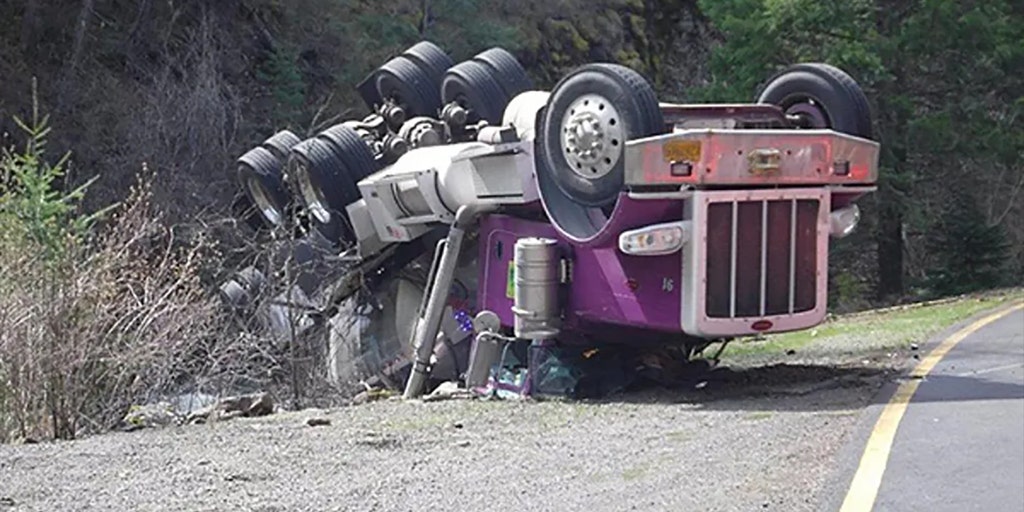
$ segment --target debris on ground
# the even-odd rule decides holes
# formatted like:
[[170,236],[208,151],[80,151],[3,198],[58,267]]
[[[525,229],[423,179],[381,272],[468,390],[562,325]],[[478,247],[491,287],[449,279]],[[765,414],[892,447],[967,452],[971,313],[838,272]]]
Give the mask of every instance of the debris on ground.
[[238,417],[254,417],[265,416],[273,413],[275,404],[269,393],[260,392],[251,394],[225,398],[221,400],[216,404],[203,408],[192,413],[186,419],[187,424],[200,424],[213,421],[219,421],[231,419]]
[[459,387],[458,382],[452,381],[448,381],[442,383],[429,394],[422,398],[423,401],[428,402],[462,398],[473,398],[476,396],[471,390]]
[[269,393],[260,392],[250,394],[227,397],[195,409],[179,407],[169,401],[161,401],[151,404],[131,406],[129,410],[119,424],[120,431],[132,431],[148,428],[158,428],[188,424],[201,424],[213,421],[226,420],[238,417],[252,417],[265,416],[275,412],[275,404]]
[[327,418],[323,417],[311,417],[306,420],[306,425],[312,427],[323,426],[327,426],[331,425],[331,420]]
[[368,389],[355,395],[351,401],[351,405],[362,405],[370,402],[387,399],[395,396],[395,392],[388,389]]
[[132,431],[147,428],[158,428],[177,425],[181,424],[182,419],[170,402],[162,401],[157,403],[145,405],[133,405],[121,421],[120,425],[120,429],[126,431]]

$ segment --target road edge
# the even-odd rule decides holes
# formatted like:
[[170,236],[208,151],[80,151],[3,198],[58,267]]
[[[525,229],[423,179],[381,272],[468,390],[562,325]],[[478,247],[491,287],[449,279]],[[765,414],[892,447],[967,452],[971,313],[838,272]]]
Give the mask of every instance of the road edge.
[[918,359],[909,359],[873,396],[853,427],[851,432],[836,456],[836,464],[830,474],[819,501],[818,510],[825,512],[835,512],[841,509],[858,469],[866,447],[874,432],[875,425],[906,380],[912,378],[918,366],[944,342],[970,326],[989,316],[1001,315],[987,325],[1002,320],[1009,311],[1024,306],[1024,300],[1016,299],[997,306],[980,311],[952,325],[930,337],[919,346],[918,353],[923,355]]

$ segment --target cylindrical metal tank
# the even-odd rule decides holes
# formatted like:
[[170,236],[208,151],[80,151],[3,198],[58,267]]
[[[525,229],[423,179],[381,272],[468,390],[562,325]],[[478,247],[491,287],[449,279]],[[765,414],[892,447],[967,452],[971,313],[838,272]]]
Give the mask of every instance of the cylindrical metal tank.
[[514,330],[517,338],[535,340],[554,338],[558,334],[560,321],[560,306],[558,302],[559,274],[559,259],[556,240],[530,237],[517,240],[514,253],[514,304],[513,311],[515,315]]
[[535,91],[522,92],[511,100],[504,112],[502,126],[513,126],[521,140],[533,140],[535,135],[535,123],[537,112],[547,104],[550,93],[546,91]]

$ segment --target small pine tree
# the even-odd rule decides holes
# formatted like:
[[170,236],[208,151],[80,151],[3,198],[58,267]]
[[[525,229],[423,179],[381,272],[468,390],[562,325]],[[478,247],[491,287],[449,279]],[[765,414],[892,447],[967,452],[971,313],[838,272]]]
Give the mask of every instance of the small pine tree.
[[965,191],[958,191],[938,222],[937,230],[931,244],[932,251],[937,257],[937,265],[929,271],[928,279],[934,292],[941,295],[959,294],[997,287],[1003,282],[1003,268],[1006,263],[1010,246],[1001,227],[988,225],[976,202]]
[[58,261],[71,244],[82,241],[94,223],[111,210],[114,205],[92,214],[79,213],[79,207],[87,189],[98,177],[93,178],[82,185],[67,192],[60,190],[69,161],[70,153],[65,154],[55,163],[51,164],[45,157],[47,138],[50,132],[48,116],[40,115],[35,82],[33,81],[33,96],[32,118],[27,122],[17,117],[13,120],[23,130],[27,140],[23,152],[5,148],[0,152],[0,227],[26,237],[44,250],[43,257],[48,262]]
[[257,78],[269,85],[274,102],[274,115],[276,124],[288,124],[294,122],[301,112],[305,101],[305,95],[306,85],[298,66],[296,52],[278,46],[273,50],[264,64],[257,72]]

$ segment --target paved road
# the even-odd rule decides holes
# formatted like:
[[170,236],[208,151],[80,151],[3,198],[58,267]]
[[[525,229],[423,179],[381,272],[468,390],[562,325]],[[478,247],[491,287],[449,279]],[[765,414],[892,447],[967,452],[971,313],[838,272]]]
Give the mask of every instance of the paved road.
[[[979,329],[955,345],[921,382],[910,402],[896,432],[874,506],[874,511],[1024,511],[1024,310],[1017,310]],[[881,427],[876,427],[872,435],[876,437]]]

